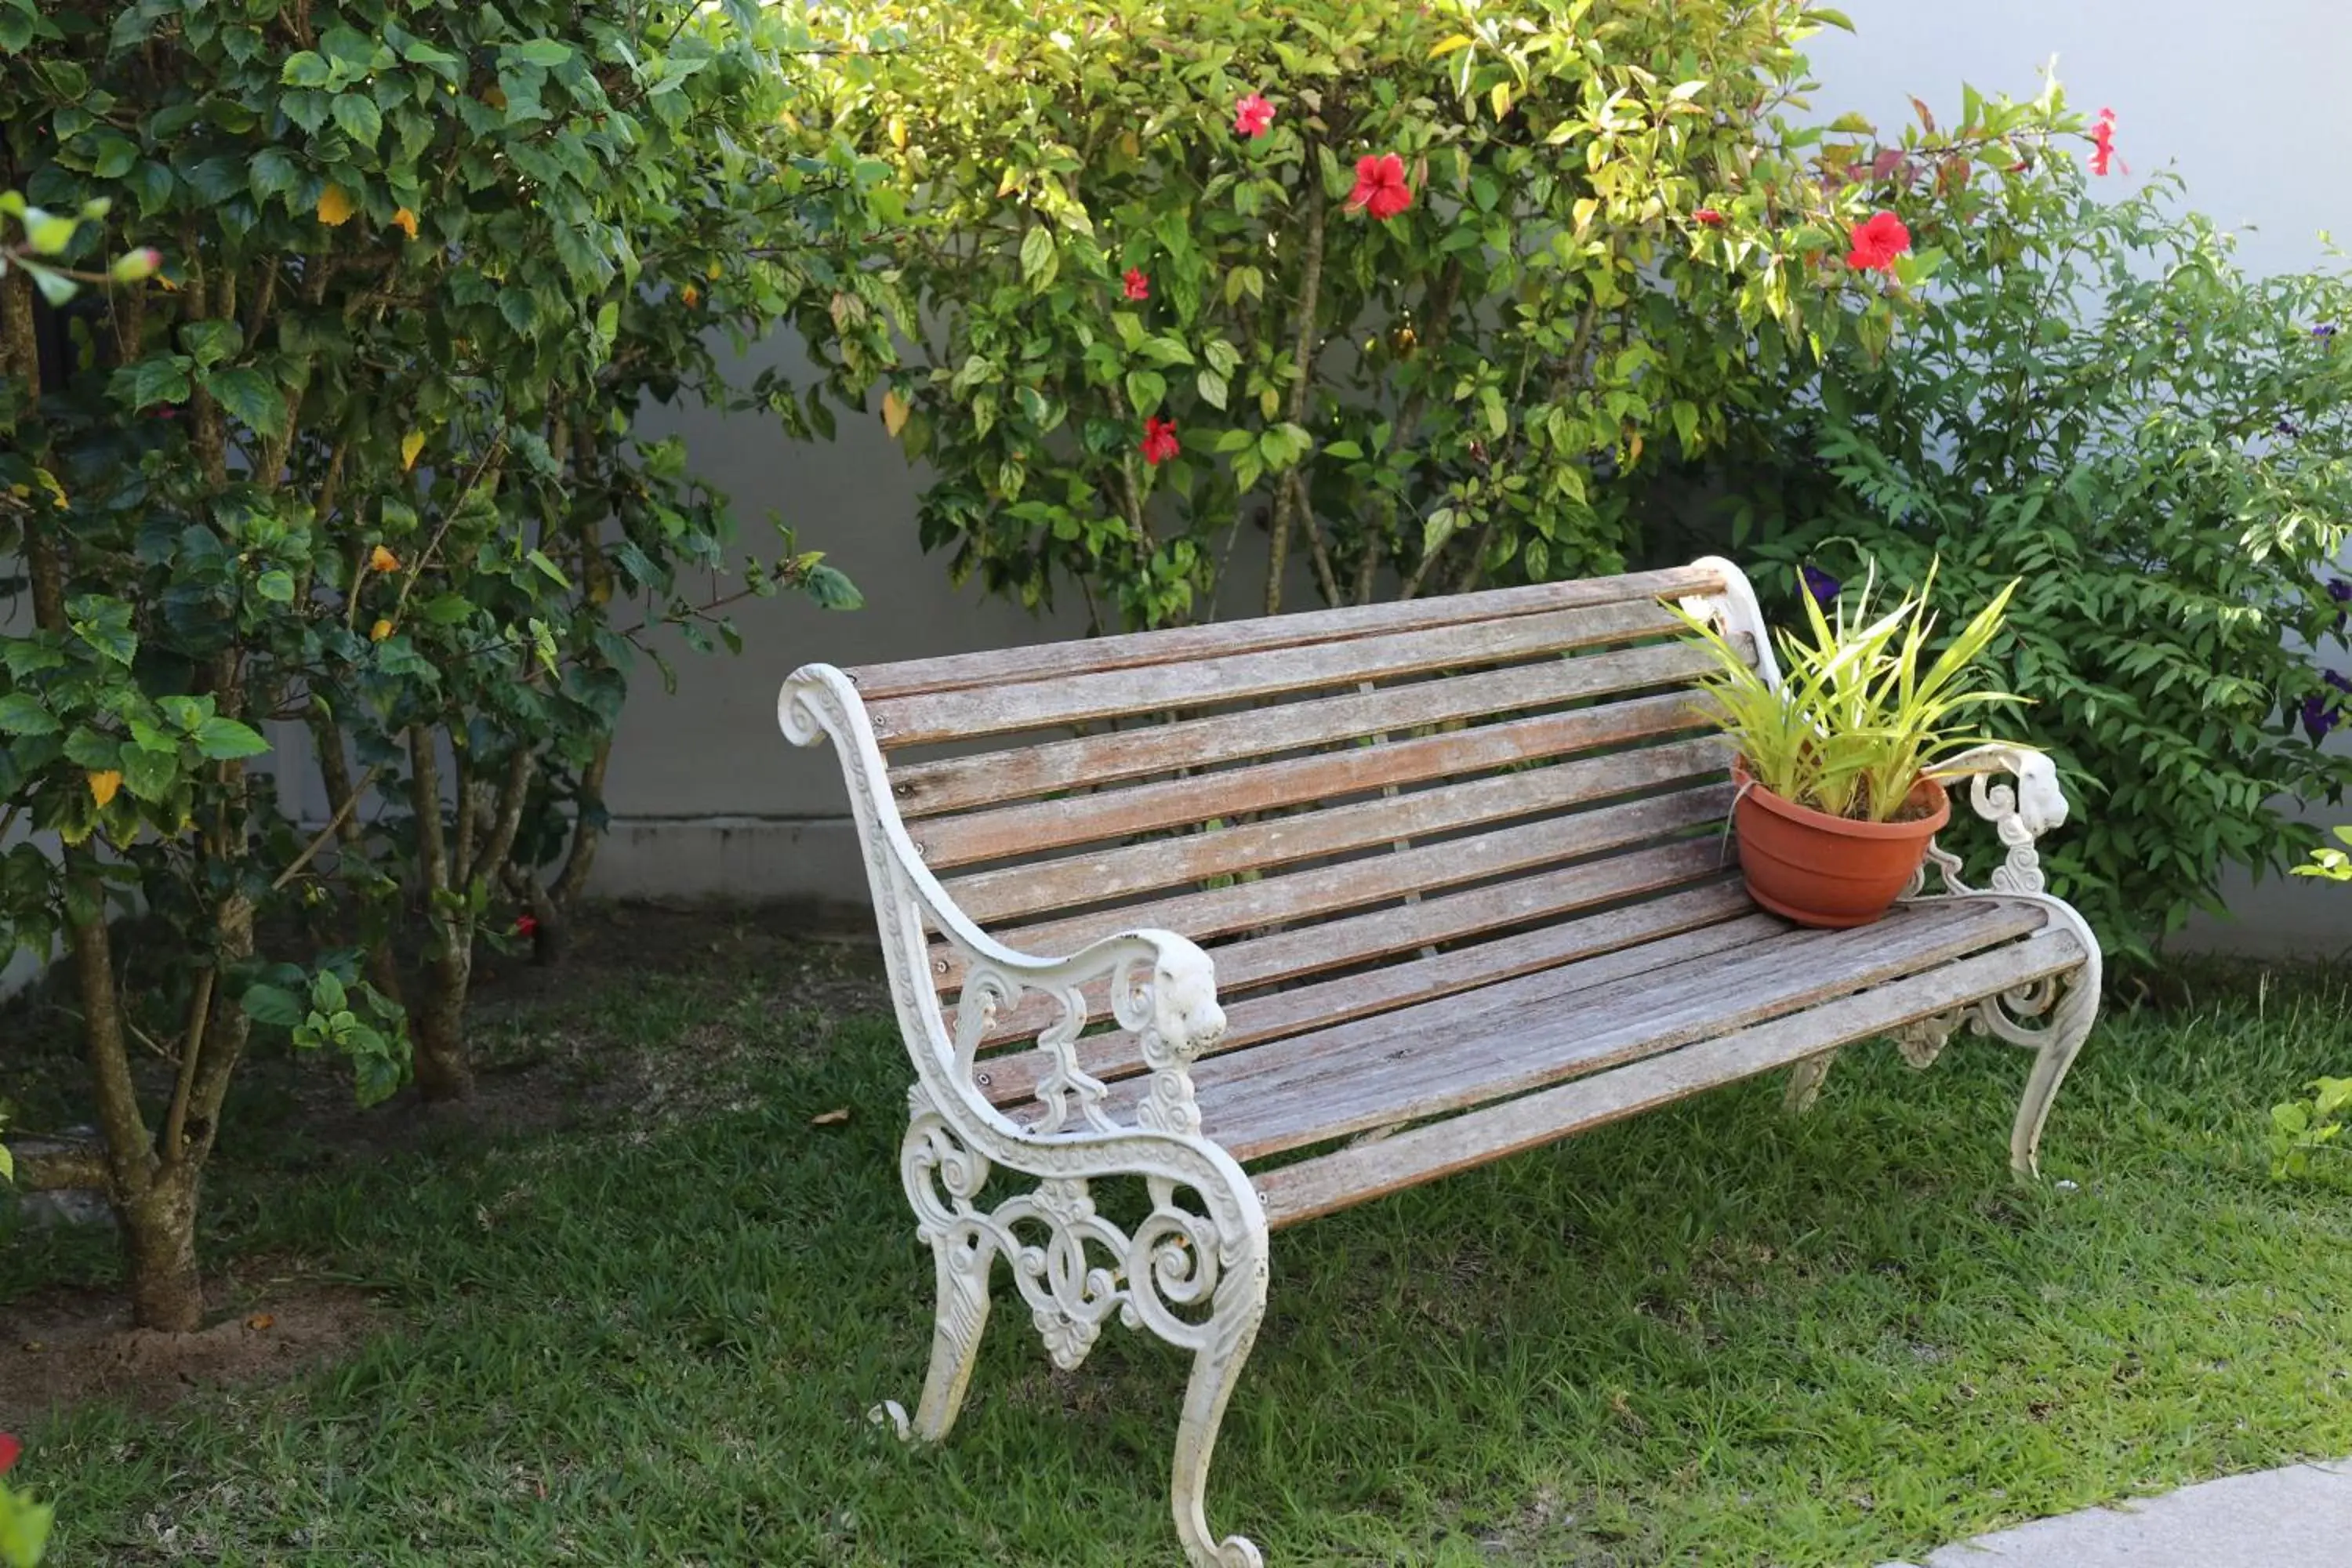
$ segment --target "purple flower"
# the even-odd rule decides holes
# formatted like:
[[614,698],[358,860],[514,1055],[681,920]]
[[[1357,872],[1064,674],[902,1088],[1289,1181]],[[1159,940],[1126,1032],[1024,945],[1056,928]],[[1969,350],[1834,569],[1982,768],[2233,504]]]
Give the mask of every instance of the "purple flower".
[[2274,426],[2275,432],[2280,436],[2291,437],[2297,437],[2302,433],[2299,426],[2289,419],[2282,418]]
[[[2314,744],[2323,741],[2341,721],[2344,716],[2341,709],[2326,690],[2308,695],[2301,703],[2301,721]],[[2352,694],[2352,680],[2332,668],[2323,673],[2323,680],[2338,694]]]
[[1801,566],[1801,574],[1805,590],[1823,610],[1831,609],[1843,592],[1843,584],[1826,572],[1810,563]]
[[2352,581],[2331,578],[2326,584],[2327,595],[2340,606],[2336,615],[2334,626],[2335,634],[2341,637],[2347,629],[2347,615],[2352,615]]
[[2338,330],[2334,322],[2323,322],[2315,325],[2310,329],[2310,336],[2324,342],[2333,339]]

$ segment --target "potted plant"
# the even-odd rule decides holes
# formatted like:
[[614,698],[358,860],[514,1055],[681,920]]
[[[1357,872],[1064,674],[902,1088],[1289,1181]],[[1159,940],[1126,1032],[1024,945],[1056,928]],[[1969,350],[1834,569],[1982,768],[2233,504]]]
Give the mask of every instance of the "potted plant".
[[1949,820],[1949,801],[1933,770],[1937,760],[1984,738],[1956,731],[1963,714],[1982,705],[2022,700],[1970,683],[1970,668],[1999,632],[2016,583],[2004,589],[1929,661],[1931,567],[1925,584],[1887,610],[1874,607],[1874,572],[1849,606],[1835,593],[1803,594],[1811,638],[1780,630],[1779,679],[1760,652],[1753,659],[1713,626],[1684,615],[1719,665],[1701,684],[1715,703],[1717,721],[1738,748],[1733,821],[1749,892],[1759,905],[1803,925],[1832,928],[1862,925],[1881,918],[1919,869],[1931,838]]

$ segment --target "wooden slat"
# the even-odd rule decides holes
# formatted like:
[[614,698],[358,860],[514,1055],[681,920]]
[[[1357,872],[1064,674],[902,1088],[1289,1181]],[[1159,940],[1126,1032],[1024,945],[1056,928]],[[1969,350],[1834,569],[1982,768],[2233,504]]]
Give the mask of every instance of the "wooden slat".
[[901,816],[920,817],[1172,771],[1214,767],[1221,763],[1378,734],[1602,698],[1652,687],[1687,685],[1714,667],[1714,655],[1691,642],[1640,646],[1376,689],[1057,741],[1002,752],[893,766],[888,777]]
[[[1786,932],[1785,921],[1756,911],[1741,888],[1724,882],[1457,950],[1297,988],[1252,996],[1226,1005],[1228,1028],[1209,1056],[1243,1049],[1314,1027],[1323,1027],[1541,972],[1566,991],[1602,984],[1678,959],[1723,952]],[[1042,1052],[1026,1051],[987,1061],[977,1079],[991,1101],[1007,1107],[1032,1096],[1048,1064]],[[1119,1031],[1088,1037],[1078,1047],[1081,1069],[1104,1081],[1116,1081],[1144,1070],[1132,1034]]]
[[983,922],[1087,905],[1245,870],[1265,871],[1298,861],[1361,850],[1405,837],[1440,834],[1583,805],[1611,796],[1690,784],[1726,772],[1732,753],[1721,738],[1708,737],[1501,774],[1268,819],[974,874],[945,884],[961,909]]
[[1117,715],[1142,714],[1485,664],[1513,662],[1611,642],[1677,634],[1683,626],[1662,606],[1647,599],[1335,642],[1323,641],[1264,651],[1049,678],[1021,684],[923,693],[867,702],[867,716],[884,749],[1062,726]]
[[927,865],[936,872],[978,861],[1044,851],[1372,791],[1389,785],[1414,784],[1669,735],[1706,722],[1695,696],[1675,692],[1450,731],[1376,746],[1360,746],[1240,767],[1212,775],[1157,781],[1080,796],[1031,803],[910,824],[908,830]]
[[1498,619],[1601,605],[1715,593],[1723,586],[1719,573],[1691,566],[1598,578],[1306,613],[861,667],[847,671],[868,702],[918,693],[1003,685],[1069,675],[1359,638],[1381,634]]
[[[1393,955],[1543,920],[1556,921],[1585,910],[1706,880],[1706,896],[1733,904],[1738,913],[1753,912],[1742,885],[1728,879],[1720,845],[1712,840],[1644,849],[1507,882],[1343,918],[1306,928],[1223,943],[1211,948],[1221,998],[1229,1001],[1259,986],[1297,981],[1302,976],[1391,959]],[[1031,1037],[1056,1015],[1053,1003],[1038,996],[1012,1013],[989,1037],[992,1043]],[[1095,1017],[1106,1012],[1107,983],[1087,992]]]
[[1542,973],[1426,1008],[1410,1008],[1312,1035],[1298,1036],[1215,1062],[1196,1076],[1205,1131],[1244,1161],[1403,1121],[1462,1110],[1671,1048],[1927,969],[2041,928],[2047,913],[2035,904],[1954,900],[1910,906],[1900,916],[1853,931],[1798,932],[1724,959],[1696,959],[1578,994],[1568,1011],[1544,989]]
[[1547,1143],[1578,1131],[1801,1060],[1831,1047],[1870,1037],[1975,999],[2075,968],[2085,957],[2073,933],[2053,928],[2028,941],[1944,966],[1901,986],[1871,989],[1575,1082],[1254,1175],[1253,1179],[1272,1226],[1293,1224]]
[[[1497,877],[1586,855],[1595,855],[1724,820],[1732,797],[1728,785],[1711,785],[1395,853],[1172,898],[1139,907],[1107,910],[1003,933],[1000,939],[1017,951],[1044,953],[1072,952],[1101,936],[1143,925],[1171,930],[1200,941],[1239,931],[1346,910],[1410,893]],[[944,955],[934,965],[940,987],[961,984],[961,960]]]

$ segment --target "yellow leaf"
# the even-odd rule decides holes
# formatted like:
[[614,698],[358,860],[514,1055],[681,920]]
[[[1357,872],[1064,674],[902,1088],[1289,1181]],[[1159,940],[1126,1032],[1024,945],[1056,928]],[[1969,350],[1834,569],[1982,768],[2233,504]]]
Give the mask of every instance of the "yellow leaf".
[[1131,159],[1139,157],[1141,153],[1141,144],[1138,134],[1131,130],[1123,133],[1119,139],[1118,145],[1122,154]]
[[389,637],[394,630],[394,624],[389,618],[382,618],[373,623],[369,635],[372,641],[380,643]]
[[845,1123],[849,1118],[850,1112],[848,1108],[844,1107],[822,1113],[811,1119],[810,1126],[825,1126]]
[[257,1313],[246,1320],[246,1327],[252,1331],[266,1331],[274,1327],[274,1315],[269,1313]]
[[706,277],[709,280],[717,281],[721,276],[722,268],[719,262],[713,260],[706,269]]
[[886,392],[882,401],[881,412],[887,434],[895,438],[906,424],[910,410],[908,401],[894,389]]
[[400,445],[404,471],[412,469],[425,444],[425,437],[420,432],[410,432],[403,437]]
[[380,574],[388,574],[400,570],[400,563],[395,554],[385,546],[379,544],[373,549],[369,563],[371,570]]
[[681,289],[681,297],[685,304],[690,308],[698,306],[701,297],[700,291],[695,285],[688,284]]
[[1439,41],[1430,51],[1429,58],[1435,59],[1462,48],[1471,47],[1475,41],[1471,37],[1457,33]]
[[44,491],[50,495],[52,507],[64,510],[69,505],[67,494],[61,484],[50,471],[37,467],[34,470],[35,477]]
[[115,769],[89,773],[87,776],[88,785],[98,805],[103,809],[116,797],[122,782],[122,773]]
[[338,226],[348,221],[357,210],[351,197],[338,186],[330,184],[322,191],[317,207],[317,216],[320,221],[331,226]]
[[1632,435],[1629,445],[1629,454],[1626,464],[1628,469],[1638,465],[1643,449],[1644,442],[1643,435],[1637,431]]
[[898,150],[904,151],[908,143],[908,132],[903,115],[892,114],[887,123],[887,135],[892,144]]
[[1509,84],[1498,81],[1490,91],[1490,105],[1495,119],[1499,121],[1508,115],[1512,103],[1512,93]]
[[398,227],[412,240],[418,236],[418,217],[412,209],[404,206],[396,209],[392,220],[394,226]]
[[996,193],[1000,198],[1013,194],[1018,187],[1021,182],[1020,171],[1014,167],[1008,165],[1004,171]]

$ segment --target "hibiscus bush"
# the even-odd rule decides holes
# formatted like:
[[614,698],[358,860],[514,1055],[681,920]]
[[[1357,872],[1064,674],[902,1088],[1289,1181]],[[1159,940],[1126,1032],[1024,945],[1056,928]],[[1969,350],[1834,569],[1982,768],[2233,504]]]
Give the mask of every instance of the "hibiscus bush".
[[2043,852],[2057,888],[2089,916],[2111,952],[2145,959],[2197,909],[2216,909],[2226,867],[2276,873],[2305,855],[2313,835],[2291,815],[2293,801],[2338,800],[2352,777],[2352,758],[2321,744],[2347,711],[2351,586],[2336,569],[2352,517],[2352,356],[2337,329],[2352,321],[2352,274],[2338,267],[2259,279],[2242,271],[2227,236],[2184,207],[2169,174],[2125,194],[2098,183],[2116,157],[2113,114],[2092,125],[2089,159],[2053,158],[2014,178],[1975,182],[1965,221],[1953,221],[1940,173],[1913,144],[1871,154],[1873,198],[1907,219],[1916,243],[1942,253],[1942,266],[1892,353],[1833,345],[1822,374],[1741,411],[1712,482],[1737,501],[1730,538],[1706,542],[1784,569],[1760,574],[1767,588],[1790,592],[1801,563],[1817,593],[1860,577],[1866,561],[1906,583],[1940,557],[1935,595],[1948,618],[2021,574],[1996,682],[2032,699],[2005,726],[2055,755],[2078,812]]
[[[879,415],[934,477],[920,502],[922,538],[991,590],[1037,605],[1074,584],[1101,624],[1152,625],[1285,605],[1297,560],[1331,604],[1615,570],[1635,544],[1624,476],[1719,442],[1734,408],[1794,379],[1832,342],[1878,353],[1936,263],[1847,172],[1859,121],[1811,127],[1784,117],[1806,74],[1798,42],[1838,16],[1795,1],[1662,7],[1630,0],[1412,6],[1332,0],[1269,8],[1229,0],[883,0],[822,9],[840,48],[831,65],[833,122],[897,170],[909,209],[870,282],[907,333],[905,363],[887,375]],[[2070,124],[2056,103],[1989,107],[1964,139],[1930,138],[1954,163],[1946,195],[2007,168]],[[1265,562],[1262,603],[1218,591],[1245,532]]]
[[[762,334],[784,319],[849,333],[827,248],[866,212],[861,191],[885,171],[789,122],[802,31],[761,6],[679,0],[523,0],[494,8],[442,0],[316,0],[221,8],[159,0],[37,6],[0,0],[0,187],[21,188],[0,279],[0,553],[30,597],[31,625],[0,640],[0,837],[21,825],[47,837],[0,854],[0,951],[68,945],[102,1150],[22,1162],[30,1183],[104,1187],[120,1217],[136,1321],[185,1330],[201,1318],[194,1216],[236,1069],[255,1040],[346,1056],[363,1101],[390,1094],[409,1069],[437,1097],[470,1087],[461,1026],[475,946],[496,905],[575,890],[596,828],[603,752],[649,629],[731,641],[721,600],[789,586],[845,605],[855,591],[789,537],[736,556],[726,500],[695,480],[677,445],[635,436],[644,402],[719,387],[709,339]],[[298,830],[277,792],[291,766],[321,768],[333,819]],[[802,430],[809,415],[777,388],[761,395]],[[404,931],[425,962],[403,971]],[[273,742],[308,731],[308,756]]]

